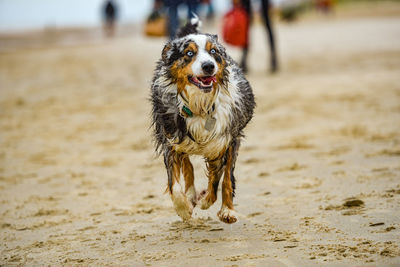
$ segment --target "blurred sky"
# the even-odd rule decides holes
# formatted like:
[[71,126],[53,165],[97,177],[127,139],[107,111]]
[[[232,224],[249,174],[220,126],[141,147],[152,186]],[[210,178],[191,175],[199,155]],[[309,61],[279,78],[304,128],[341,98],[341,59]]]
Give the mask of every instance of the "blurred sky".
[[[34,29],[38,28],[49,27],[94,26],[99,25],[101,21],[101,10],[104,0],[0,0],[0,32],[8,31]],[[120,13],[119,15],[120,21],[126,23],[142,21],[148,14],[151,9],[153,2],[152,0],[116,0]],[[220,11],[228,9],[231,1],[229,0],[214,0],[214,4],[217,11]]]

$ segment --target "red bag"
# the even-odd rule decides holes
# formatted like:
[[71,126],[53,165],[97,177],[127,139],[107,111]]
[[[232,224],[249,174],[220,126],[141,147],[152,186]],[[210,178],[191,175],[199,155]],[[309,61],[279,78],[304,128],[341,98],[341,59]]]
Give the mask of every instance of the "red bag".
[[246,47],[248,44],[248,38],[249,20],[247,12],[243,8],[239,7],[235,7],[224,15],[223,22],[223,30],[222,32],[224,41],[229,44],[236,46],[242,47]]

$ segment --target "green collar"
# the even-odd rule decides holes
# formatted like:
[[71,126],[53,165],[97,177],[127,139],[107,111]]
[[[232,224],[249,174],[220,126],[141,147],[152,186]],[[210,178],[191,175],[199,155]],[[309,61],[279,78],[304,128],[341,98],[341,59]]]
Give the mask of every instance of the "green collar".
[[[183,105],[182,110],[188,117],[193,117],[193,112],[185,105]],[[213,104],[211,112],[213,113],[215,110],[215,104]],[[208,113],[210,116],[210,111]]]
[[184,105],[182,108],[182,110],[187,116],[192,117],[193,117],[193,113],[188,107]]

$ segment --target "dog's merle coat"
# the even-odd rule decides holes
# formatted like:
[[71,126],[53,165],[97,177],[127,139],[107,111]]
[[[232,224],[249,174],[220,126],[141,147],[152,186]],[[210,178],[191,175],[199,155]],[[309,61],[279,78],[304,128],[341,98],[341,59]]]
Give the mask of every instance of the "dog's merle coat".
[[[164,160],[168,176],[168,188],[178,214],[185,220],[190,218],[193,206],[199,203],[201,208],[205,209],[212,205],[215,201],[220,178],[224,174],[222,186],[222,208],[218,214],[221,220],[228,223],[232,223],[236,221],[232,203],[235,187],[234,169],[243,130],[252,117],[255,104],[253,92],[241,70],[218,41],[215,35],[197,33],[198,20],[187,24],[178,34],[177,38],[167,43],[162,51],[162,58],[158,61],[151,87],[152,118],[156,151],[164,156]],[[193,153],[204,157],[207,164],[209,183],[207,191],[197,195],[194,185],[193,168],[189,158]],[[179,181],[181,172],[185,180],[185,193],[182,192]]]

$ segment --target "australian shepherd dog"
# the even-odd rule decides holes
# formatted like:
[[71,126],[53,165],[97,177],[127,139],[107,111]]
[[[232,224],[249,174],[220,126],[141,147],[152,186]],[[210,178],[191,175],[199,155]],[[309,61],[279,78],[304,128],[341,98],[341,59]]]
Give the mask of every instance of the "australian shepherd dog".
[[[222,189],[222,206],[218,214],[219,219],[226,223],[235,223],[237,219],[233,205],[233,198],[235,194],[235,181],[234,170],[240,144],[240,140],[243,136],[243,130],[252,117],[255,104],[253,92],[242,71],[231,57],[227,55],[224,47],[219,43],[216,35],[198,33],[199,19],[194,18],[179,30],[176,38],[168,42],[163,49],[161,57],[157,64],[151,87],[152,117],[152,124],[157,153],[163,154],[168,177],[168,189],[176,212],[183,220],[187,220],[191,217],[193,208],[197,205],[202,209],[207,209],[216,201],[218,188],[220,179],[223,174]],[[193,167],[190,159],[190,155],[199,155],[204,157],[206,164],[208,180],[208,189],[198,193],[195,188]],[[180,177],[182,173],[184,180],[184,191],[181,185]]]

